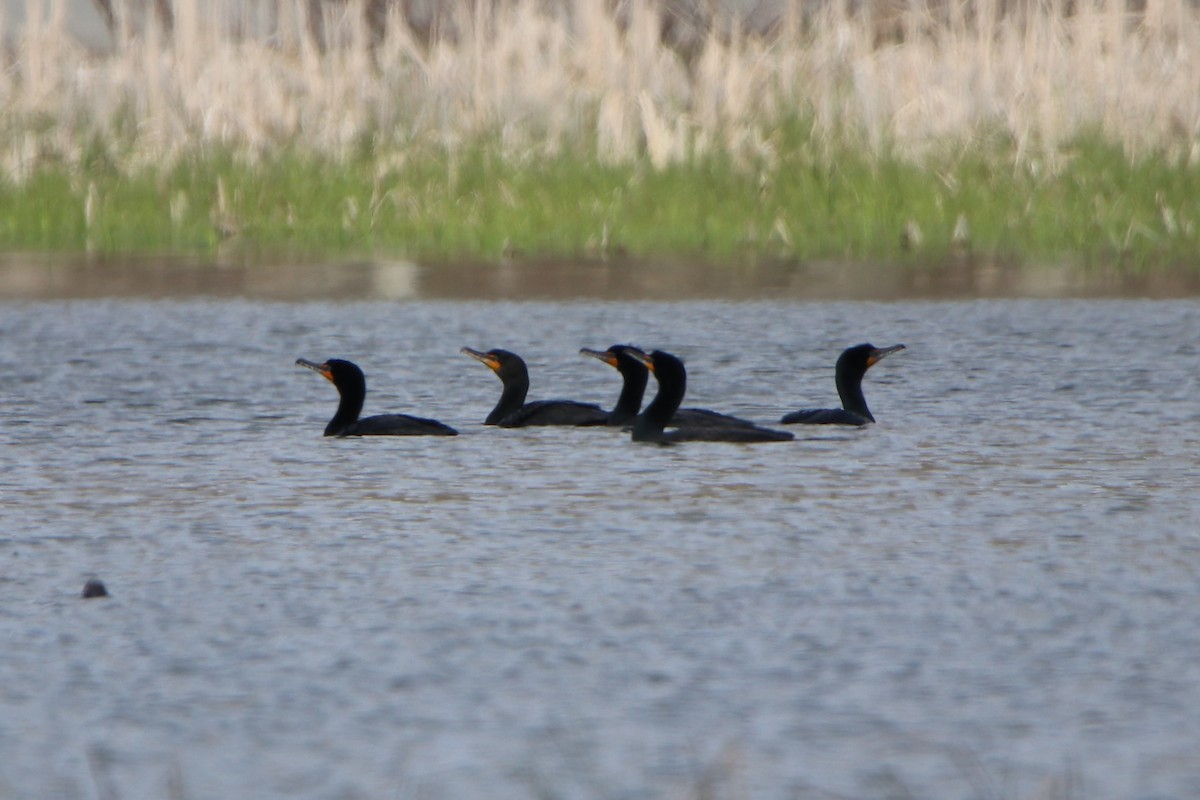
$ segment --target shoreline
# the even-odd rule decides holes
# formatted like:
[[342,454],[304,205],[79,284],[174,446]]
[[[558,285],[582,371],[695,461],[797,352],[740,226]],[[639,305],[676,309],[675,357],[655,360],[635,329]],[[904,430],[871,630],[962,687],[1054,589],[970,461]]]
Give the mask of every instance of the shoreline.
[[1136,274],[1061,264],[1030,265],[983,263],[962,260],[935,265],[825,261],[770,261],[739,265],[660,259],[421,262],[387,258],[318,260],[301,256],[250,252],[224,247],[209,256],[0,253],[0,303],[116,299],[188,300],[213,299],[282,302],[407,302],[411,301],[628,302],[708,301],[719,302],[891,302],[895,301],[1187,299],[1200,297],[1200,272],[1149,270]]
[[[1162,0],[1131,16],[1113,2],[948,20],[903,26],[895,38],[881,40],[872,14],[830,7],[763,36],[709,36],[687,59],[662,39],[662,20],[649,9],[620,19],[602,3],[566,0],[558,14],[535,2],[515,2],[459,24],[456,35],[424,42],[397,25],[369,38],[348,12],[335,19],[323,49],[285,25],[272,37],[243,36],[207,22],[195,0],[176,0],[176,23],[169,38],[146,29],[109,54],[88,53],[53,18],[27,23],[0,62],[0,250],[209,255],[232,242],[248,250],[301,252],[337,258],[398,258],[422,261],[667,258],[736,264],[775,261],[1057,263],[1133,272],[1200,268],[1200,60],[1200,12],[1186,0]],[[235,8],[228,0],[213,0],[211,15]]]

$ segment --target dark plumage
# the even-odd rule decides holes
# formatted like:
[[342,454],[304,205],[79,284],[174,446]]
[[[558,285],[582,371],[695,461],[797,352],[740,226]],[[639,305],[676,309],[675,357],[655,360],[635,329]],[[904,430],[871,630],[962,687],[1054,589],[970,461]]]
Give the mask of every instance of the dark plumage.
[[100,579],[93,578],[86,581],[81,594],[82,599],[90,599],[108,597],[109,594],[104,584]]
[[838,392],[843,407],[839,409],[804,409],[787,414],[780,420],[784,424],[835,424],[861,426],[876,422],[868,407],[862,391],[862,379],[870,367],[890,354],[906,349],[903,344],[882,348],[877,348],[870,344],[861,344],[845,350],[838,358],[835,370],[835,378]]
[[[651,371],[641,359],[646,354],[635,346],[618,344],[610,346],[605,352],[582,348],[581,353],[601,360],[617,369],[623,377],[623,387],[617,403],[609,414],[607,424],[611,426],[624,426],[630,424],[638,414]],[[676,428],[707,427],[757,427],[752,421],[701,408],[678,408],[666,427]]]
[[649,371],[639,358],[633,354],[642,352],[633,346],[616,344],[611,346],[605,351],[598,351],[586,348],[581,348],[580,353],[600,360],[617,369],[623,379],[622,390],[614,407],[607,415],[606,425],[614,427],[622,426],[630,422],[639,412],[649,377]]
[[359,418],[366,395],[365,376],[360,368],[352,362],[340,359],[330,359],[320,364],[303,359],[297,359],[296,364],[314,370],[333,383],[339,392],[340,400],[337,411],[325,428],[324,435],[342,437],[376,435],[456,435],[456,430],[436,420],[400,414],[391,414]]
[[788,441],[794,438],[792,433],[753,426],[697,426],[665,431],[665,427],[675,414],[686,392],[686,370],[682,361],[671,354],[656,350],[649,354],[641,354],[640,359],[655,375],[659,387],[656,396],[634,423],[632,436],[633,440],[666,443],[693,441],[715,441],[745,443]]
[[505,427],[550,426],[600,426],[607,424],[608,414],[597,405],[567,400],[544,400],[525,403],[530,384],[527,366],[521,357],[507,350],[495,349],[483,352],[465,346],[459,351],[482,362],[495,372],[502,382],[503,390],[499,401],[483,424]]

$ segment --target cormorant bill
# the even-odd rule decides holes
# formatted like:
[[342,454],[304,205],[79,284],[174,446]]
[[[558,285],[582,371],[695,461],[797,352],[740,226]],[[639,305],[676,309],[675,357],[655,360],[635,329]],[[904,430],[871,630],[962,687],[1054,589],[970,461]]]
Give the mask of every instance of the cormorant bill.
[[521,357],[507,350],[495,349],[483,352],[464,346],[460,352],[482,362],[496,373],[503,385],[502,394],[497,404],[487,417],[484,424],[505,427],[550,426],[604,426],[607,422],[608,414],[597,405],[567,400],[544,400],[525,403],[529,387],[529,378],[527,366]]
[[666,443],[693,441],[715,441],[745,443],[788,441],[794,438],[792,433],[753,426],[697,426],[668,431],[663,430],[676,412],[686,392],[686,370],[681,360],[666,352],[655,350],[649,355],[642,353],[637,357],[655,374],[659,387],[656,396],[634,423],[632,437],[634,441],[648,441]]
[[835,424],[861,426],[874,423],[875,419],[868,408],[862,390],[861,382],[869,367],[891,354],[906,349],[905,345],[899,344],[878,349],[869,343],[865,343],[845,349],[837,360],[835,371],[836,386],[843,407],[839,409],[804,409],[787,414],[780,420],[784,424]]
[[[616,405],[609,414],[608,426],[627,426],[638,414],[649,377],[649,370],[640,358],[646,354],[635,346],[618,344],[610,346],[605,352],[584,348],[579,352],[605,362],[619,371],[625,381]],[[677,428],[698,427],[757,427],[752,421],[701,408],[681,408],[676,410],[667,427]]]
[[331,359],[319,364],[303,359],[297,359],[295,364],[315,371],[333,383],[339,392],[340,400],[337,411],[325,428],[324,435],[342,437],[376,435],[433,435],[452,436],[458,434],[455,429],[435,420],[401,414],[390,414],[360,418],[366,392],[365,376],[360,368],[352,362],[340,359]]

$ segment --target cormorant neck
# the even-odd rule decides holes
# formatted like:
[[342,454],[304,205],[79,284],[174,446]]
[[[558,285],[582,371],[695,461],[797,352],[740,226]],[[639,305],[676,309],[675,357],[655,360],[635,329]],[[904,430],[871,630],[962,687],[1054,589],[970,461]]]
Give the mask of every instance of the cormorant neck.
[[337,387],[340,399],[338,408],[334,416],[327,425],[324,432],[324,436],[333,436],[358,421],[365,399],[365,380],[350,378]]
[[529,388],[527,373],[522,380],[520,376],[504,380],[504,387],[500,400],[486,419],[484,424],[495,425],[508,416],[518,411],[523,407]]
[[611,426],[622,425],[635,417],[640,409],[648,381],[649,370],[639,363],[627,364],[622,359],[618,367],[624,381],[622,390],[615,406],[609,415],[607,424]]
[[845,410],[861,416],[874,422],[875,420],[868,408],[862,389],[863,374],[839,369],[836,375],[836,383],[839,396]]
[[655,397],[645,410],[636,420],[633,431],[633,441],[651,441],[661,438],[664,428],[678,410],[686,391],[686,374],[673,375],[660,372],[657,375],[659,387]]

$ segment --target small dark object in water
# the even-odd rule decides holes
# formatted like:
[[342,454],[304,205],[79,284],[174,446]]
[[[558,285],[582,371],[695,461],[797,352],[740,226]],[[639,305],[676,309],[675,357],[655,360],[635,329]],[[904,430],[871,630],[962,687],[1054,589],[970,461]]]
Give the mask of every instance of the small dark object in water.
[[101,580],[94,578],[87,581],[82,591],[82,598],[87,599],[102,597],[108,597],[109,593]]

